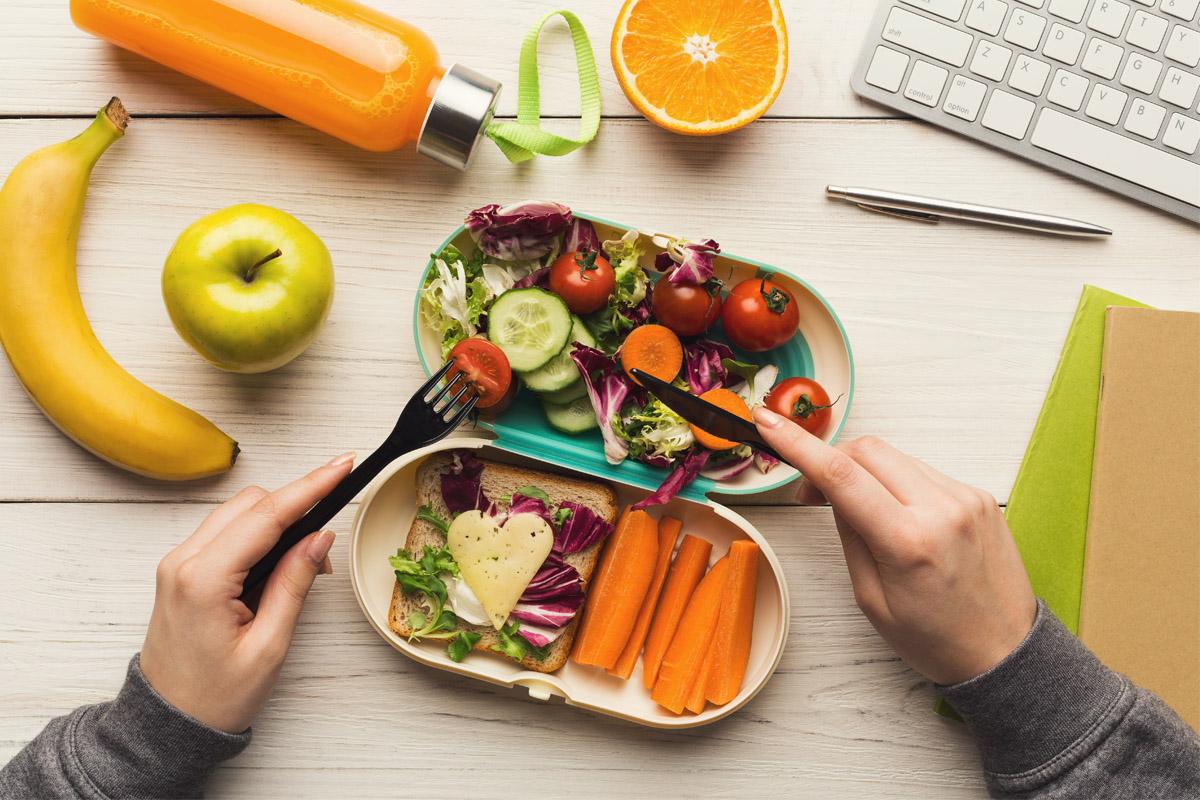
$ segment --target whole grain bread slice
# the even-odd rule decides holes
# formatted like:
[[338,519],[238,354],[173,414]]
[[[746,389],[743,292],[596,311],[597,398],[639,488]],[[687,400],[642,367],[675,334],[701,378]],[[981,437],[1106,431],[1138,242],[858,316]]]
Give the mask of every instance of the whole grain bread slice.
[[[616,492],[607,483],[528,469],[481,458],[484,468],[481,475],[482,490],[489,499],[505,507],[511,494],[525,486],[534,485],[546,492],[552,513],[564,501],[571,501],[585,506],[615,526],[619,510]],[[451,468],[452,457],[447,452],[431,455],[418,469],[416,477],[416,506],[429,504],[438,515],[448,520],[451,516],[442,498],[440,476]],[[529,654],[520,663],[529,670],[547,673],[555,671],[565,664],[572,646],[580,614],[577,613],[561,636],[550,644],[547,657],[542,661]],[[406,638],[414,631],[408,621],[414,611],[426,611],[420,592],[404,595],[398,582],[394,587],[388,623],[394,632]],[[406,540],[405,549],[419,551],[426,545],[441,549],[447,540],[438,527],[426,520],[414,519]],[[578,571],[586,587],[595,568],[603,540],[582,551],[564,556],[564,560]],[[456,628],[481,634],[473,649],[508,658],[491,647],[499,642],[498,632],[490,625],[480,626],[460,621]]]

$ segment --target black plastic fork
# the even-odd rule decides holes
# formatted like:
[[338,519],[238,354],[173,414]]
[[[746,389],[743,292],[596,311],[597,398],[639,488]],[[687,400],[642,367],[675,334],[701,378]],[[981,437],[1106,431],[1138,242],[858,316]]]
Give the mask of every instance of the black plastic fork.
[[[275,546],[251,568],[243,583],[242,599],[247,602],[257,599],[257,589],[268,577],[285,553],[306,536],[321,529],[387,466],[401,456],[441,440],[458,427],[474,408],[479,398],[462,372],[456,373],[450,381],[431,398],[426,398],[448,374],[454,362],[453,357],[419,389],[404,407],[394,428],[384,443],[350,472],[332,491],[283,532]],[[452,416],[446,416],[461,401],[465,402]],[[447,402],[442,402],[456,386],[457,390]]]

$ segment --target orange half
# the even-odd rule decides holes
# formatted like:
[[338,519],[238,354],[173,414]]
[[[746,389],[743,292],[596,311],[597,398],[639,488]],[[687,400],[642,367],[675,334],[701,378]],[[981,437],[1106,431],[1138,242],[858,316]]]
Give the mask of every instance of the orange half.
[[619,13],[611,43],[611,58],[618,80],[628,99],[647,119],[670,130],[691,135],[711,135],[738,129],[764,114],[780,93],[787,70],[787,40],[783,15],[778,0],[627,0]]

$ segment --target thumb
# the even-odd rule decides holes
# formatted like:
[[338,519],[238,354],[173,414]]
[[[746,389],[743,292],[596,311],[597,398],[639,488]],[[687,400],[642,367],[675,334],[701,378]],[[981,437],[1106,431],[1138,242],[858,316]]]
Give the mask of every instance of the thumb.
[[265,584],[253,627],[263,643],[270,642],[283,645],[285,653],[308,593],[317,575],[322,572],[335,537],[331,531],[321,531],[304,538],[287,552],[273,571]]

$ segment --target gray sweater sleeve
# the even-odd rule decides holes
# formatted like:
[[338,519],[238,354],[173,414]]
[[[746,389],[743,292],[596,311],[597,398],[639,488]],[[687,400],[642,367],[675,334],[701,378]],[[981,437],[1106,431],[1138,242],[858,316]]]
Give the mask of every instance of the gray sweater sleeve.
[[1136,798],[1140,800],[1200,798],[1200,737],[1153,693],[1135,686],[1125,677],[1106,668],[1039,600],[1036,620],[1025,640],[1006,658],[984,674],[958,685],[937,688],[971,728],[980,748],[989,792],[995,797],[1065,800],[1069,798]]
[[250,730],[236,735],[216,730],[180,712],[160,696],[143,677],[137,655],[130,661],[125,682],[115,701],[80,708],[53,721],[0,771],[0,798],[86,798],[90,800],[125,798],[188,798],[201,796],[206,778],[219,763],[240,753],[250,743]]

